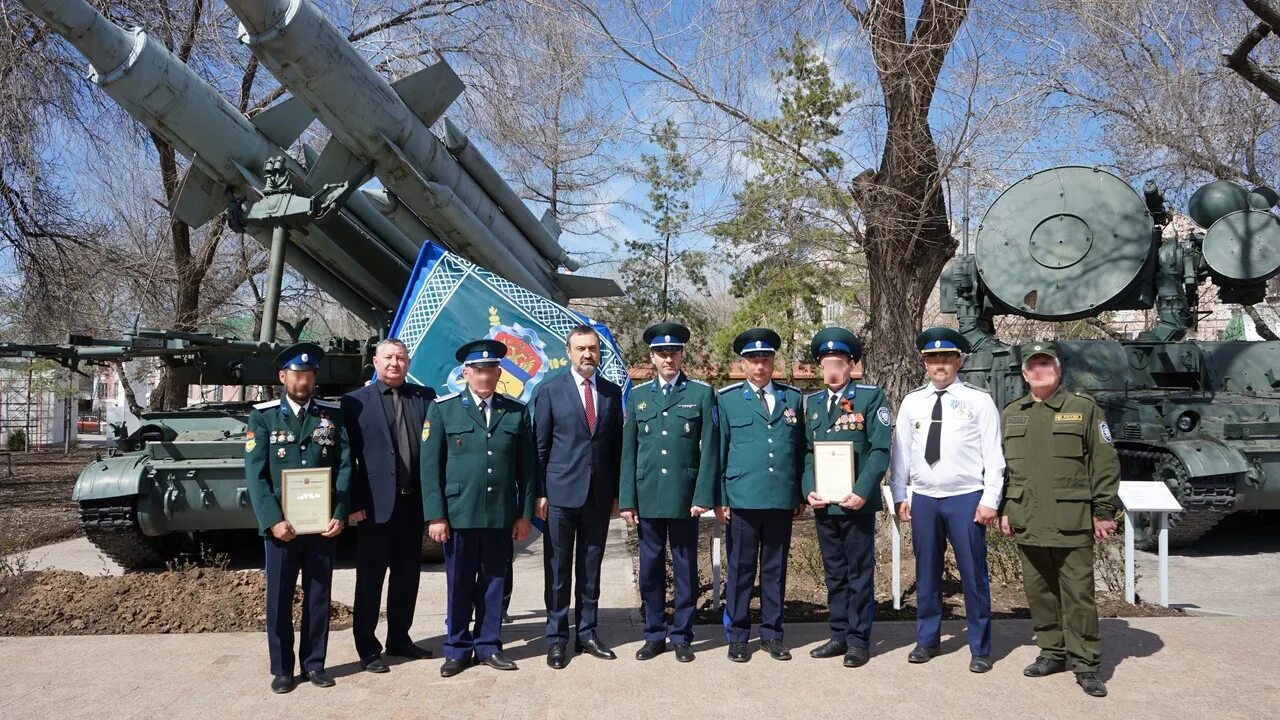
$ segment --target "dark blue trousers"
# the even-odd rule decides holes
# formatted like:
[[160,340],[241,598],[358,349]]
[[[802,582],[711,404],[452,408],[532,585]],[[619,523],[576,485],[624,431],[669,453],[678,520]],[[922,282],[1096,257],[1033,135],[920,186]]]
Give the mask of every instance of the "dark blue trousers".
[[815,519],[818,541],[823,556],[825,580],[828,592],[829,626],[832,640],[863,649],[868,649],[873,618],[875,613],[874,590],[875,548],[875,512],[842,515],[816,514]]
[[294,675],[295,663],[292,611],[296,586],[301,573],[304,599],[298,653],[301,657],[301,668],[304,673],[324,669],[328,638],[331,586],[336,540],[318,535],[301,535],[286,543],[271,536],[264,537],[266,589],[266,622],[271,674],[289,676]]
[[[695,590],[698,586],[697,551],[699,520],[695,518],[667,519],[643,519],[639,519],[639,583],[645,626],[643,636],[646,641],[661,642],[669,637],[673,643],[684,644],[692,643],[693,633]],[[674,591],[674,612],[672,622],[668,625],[665,614],[666,592],[666,548],[669,540],[671,550]]]
[[732,508],[728,531],[728,579],[726,593],[726,607],[729,617],[725,640],[730,643],[746,643],[750,637],[750,599],[759,569],[762,620],[759,635],[762,640],[783,639],[783,606],[786,584],[786,568],[792,533],[793,510],[755,510]]
[[504,579],[510,551],[510,529],[452,529],[450,539],[443,545],[447,583],[447,638],[443,648],[446,660],[464,659],[474,654],[477,659],[482,660],[502,650],[500,635]]
[[987,559],[986,529],[973,521],[981,495],[981,490],[971,493],[939,499],[913,493],[911,501],[911,522],[913,546],[916,557],[917,645],[936,648],[940,643],[942,608],[942,581],[945,547],[950,542],[955,555],[964,593],[968,643],[973,656],[986,656],[990,654],[991,638],[991,605]]
[[549,505],[545,532],[543,536],[545,583],[545,604],[547,612],[546,640],[550,643],[568,643],[569,608],[571,589],[574,602],[574,622],[579,642],[596,636],[601,567],[611,508],[589,501],[580,508]]

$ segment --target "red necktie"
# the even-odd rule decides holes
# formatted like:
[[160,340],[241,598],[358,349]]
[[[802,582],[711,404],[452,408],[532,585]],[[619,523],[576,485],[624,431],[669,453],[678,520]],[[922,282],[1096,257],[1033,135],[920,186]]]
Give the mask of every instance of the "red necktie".
[[584,389],[584,401],[586,420],[587,426],[590,434],[594,434],[596,419],[596,415],[591,384],[589,380],[583,380],[582,385]]

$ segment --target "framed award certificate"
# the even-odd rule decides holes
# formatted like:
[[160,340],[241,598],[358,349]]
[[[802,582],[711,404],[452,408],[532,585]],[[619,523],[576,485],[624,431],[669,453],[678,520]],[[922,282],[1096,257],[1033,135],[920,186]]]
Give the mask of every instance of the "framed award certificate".
[[852,492],[855,479],[855,455],[853,443],[849,441],[813,441],[815,491],[825,502],[836,503]]
[[281,470],[281,503],[284,517],[293,527],[296,534],[318,534],[326,531],[332,515],[331,468],[298,468]]

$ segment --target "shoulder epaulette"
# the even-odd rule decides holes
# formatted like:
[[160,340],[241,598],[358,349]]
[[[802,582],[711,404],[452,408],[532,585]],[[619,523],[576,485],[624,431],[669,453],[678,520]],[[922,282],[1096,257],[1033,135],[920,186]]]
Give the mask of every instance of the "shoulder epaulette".
[[824,390],[819,390],[803,395],[806,399],[820,395],[827,391]]
[[281,402],[280,399],[273,399],[275,400],[266,401],[261,403],[254,404],[254,409],[264,410],[278,406]]
[[516,397],[503,393],[500,395],[506,400],[521,406],[524,406],[524,403]]
[[440,403],[457,397],[461,394],[456,392],[441,396],[437,397],[434,402]]
[[742,381],[737,383],[734,383],[719,389],[718,392],[722,394],[728,391],[734,390],[739,388],[743,385]]
[[860,384],[856,384],[856,388],[861,389],[874,390],[879,389],[878,386],[872,385]]
[[922,391],[929,387],[931,383],[926,383],[912,390],[907,394],[909,394]]
[[313,398],[313,400],[317,406],[333,409],[340,409],[340,403],[335,401],[325,400]]
[[800,393],[800,389],[792,385],[775,381],[773,384],[778,387],[795,392]]
[[967,382],[962,382],[963,385],[969,388],[985,393],[990,394],[989,390],[985,388],[971,384]]
[[688,382],[707,387],[711,387],[710,384],[702,381],[691,378],[686,378],[687,382]]

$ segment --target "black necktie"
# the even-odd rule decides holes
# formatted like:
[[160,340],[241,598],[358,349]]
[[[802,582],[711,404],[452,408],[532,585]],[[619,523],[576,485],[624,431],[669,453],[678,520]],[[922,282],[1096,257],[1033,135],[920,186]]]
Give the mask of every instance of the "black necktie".
[[662,389],[664,397],[669,397],[670,392],[672,388],[671,383],[663,383]]
[[840,395],[832,394],[830,398],[830,404],[828,410],[830,418],[835,416],[839,398]]
[[757,396],[764,406],[768,413],[768,404],[766,398],[766,394],[763,388],[756,390]]
[[482,399],[479,404],[479,408],[481,415],[484,420],[486,427],[489,422],[488,409],[488,405],[487,400]]
[[946,391],[936,391],[936,401],[932,410],[931,419],[924,456],[927,463],[932,467],[940,458],[940,451],[942,416],[943,407],[942,398]]
[[412,458],[408,431],[404,416],[403,403],[399,388],[392,388],[394,440],[396,444],[397,464],[397,471],[396,478],[398,486],[409,486],[412,481],[412,473],[410,469]]

